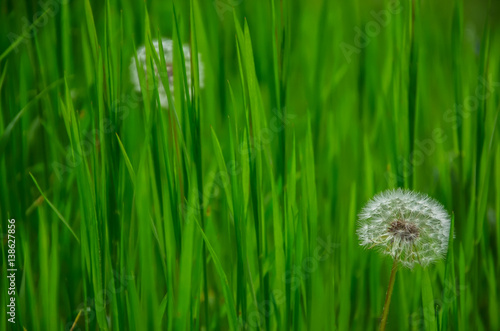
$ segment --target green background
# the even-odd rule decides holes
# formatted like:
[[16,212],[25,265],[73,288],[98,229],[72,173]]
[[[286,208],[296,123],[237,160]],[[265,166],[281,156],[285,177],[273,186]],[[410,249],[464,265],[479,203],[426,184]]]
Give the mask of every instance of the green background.
[[[359,246],[356,231],[357,213],[374,194],[389,188],[403,187],[423,192],[441,202],[452,216],[455,236],[450,242],[447,259],[427,268],[402,269],[397,273],[387,330],[499,330],[500,258],[500,138],[498,118],[500,106],[500,35],[498,2],[454,1],[291,1],[210,0],[174,1],[63,0],[31,1],[1,0],[0,5],[0,206],[2,308],[7,305],[7,219],[16,219],[16,325],[8,324],[5,312],[0,315],[1,329],[51,330],[122,330],[187,329],[374,330],[378,328],[392,260]],[[158,108],[157,79],[144,80],[142,94],[134,91],[129,68],[136,49],[145,43],[151,55],[151,41],[160,37],[191,45],[192,53],[200,52],[203,64],[192,61],[193,84],[189,98],[180,46],[174,56],[174,108]],[[148,66],[166,67],[156,53],[148,58]],[[204,88],[199,88],[198,66],[204,66]]]

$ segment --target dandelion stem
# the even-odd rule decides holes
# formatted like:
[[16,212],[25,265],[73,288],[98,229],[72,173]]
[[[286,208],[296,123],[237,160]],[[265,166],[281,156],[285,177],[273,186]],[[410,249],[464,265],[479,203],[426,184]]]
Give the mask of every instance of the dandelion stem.
[[390,303],[394,286],[395,278],[397,269],[398,257],[396,257],[393,264],[390,277],[388,290],[387,291],[384,305],[382,318],[380,326],[380,331],[384,331],[385,329],[388,315]]

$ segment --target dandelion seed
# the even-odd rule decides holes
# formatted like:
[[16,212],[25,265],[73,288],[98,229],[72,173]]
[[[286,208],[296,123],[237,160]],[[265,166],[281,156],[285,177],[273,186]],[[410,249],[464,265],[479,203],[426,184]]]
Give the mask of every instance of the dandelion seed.
[[[163,49],[167,72],[165,73],[160,72],[153,60],[155,80],[156,79],[158,86],[158,91],[161,107],[168,108],[168,103],[167,94],[161,80],[162,75],[165,74],[168,76],[169,86],[173,98],[174,88],[173,60],[174,56],[173,45],[173,40],[164,38],[161,41]],[[137,58],[139,65],[144,71],[148,88],[153,86],[152,80],[147,78],[148,72],[147,68],[149,64],[147,59],[145,46],[141,46],[137,51]],[[189,93],[191,96],[191,88],[192,84],[191,79],[191,51],[189,45],[183,45],[183,50],[185,61],[186,74]],[[130,69],[131,79],[136,91],[140,92],[141,88],[134,55],[131,60]],[[201,57],[201,54],[198,54],[199,72],[199,84],[202,89],[204,86],[204,68]],[[152,43],[158,55],[160,55],[159,40],[154,40]]]
[[378,248],[381,253],[389,255],[406,267],[411,268],[417,263],[425,267],[443,258],[447,251],[450,227],[450,217],[441,204],[424,194],[399,189],[386,191],[375,196],[372,200],[368,202],[359,215],[359,227],[357,232],[362,246]]
[[359,227],[357,232],[361,245],[370,248],[376,247],[382,253],[391,256],[394,260],[385,301],[380,327],[381,331],[385,330],[392,293],[398,264],[411,268],[417,263],[424,267],[441,259],[446,255],[450,229],[450,219],[448,214],[441,204],[424,194],[398,189],[383,192],[377,195],[366,204],[359,215]]

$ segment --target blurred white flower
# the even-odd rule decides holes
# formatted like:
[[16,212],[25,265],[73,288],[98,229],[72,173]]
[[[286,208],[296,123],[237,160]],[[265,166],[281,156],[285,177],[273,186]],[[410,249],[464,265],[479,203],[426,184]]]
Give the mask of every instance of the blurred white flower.
[[[163,48],[165,61],[167,69],[167,73],[169,81],[169,86],[173,98],[174,94],[174,84],[173,61],[174,56],[173,49],[173,40],[164,38],[161,41]],[[159,71],[154,60],[153,59],[154,73],[158,86],[158,90],[161,106],[164,108],[168,108],[168,101],[166,91],[160,78],[163,73]],[[148,88],[152,88],[153,84],[152,80],[148,79],[147,74],[147,67],[146,46],[142,46],[137,49],[137,58],[139,63],[139,67],[143,68]],[[190,96],[191,94],[191,51],[189,45],[183,45],[183,50],[185,62],[187,80]],[[141,91],[140,83],[134,56],[132,56],[130,67],[131,79],[137,92]],[[199,72],[200,87],[204,88],[204,68],[201,57],[201,54],[198,54]],[[155,40],[151,43],[160,57],[159,40]]]
[[416,262],[424,267],[445,257],[447,251],[450,228],[450,217],[442,205],[427,195],[407,190],[398,189],[385,191],[374,196],[365,206],[359,215],[359,227],[357,231],[361,245],[369,248],[376,247],[383,253],[391,256],[405,266],[412,269]]

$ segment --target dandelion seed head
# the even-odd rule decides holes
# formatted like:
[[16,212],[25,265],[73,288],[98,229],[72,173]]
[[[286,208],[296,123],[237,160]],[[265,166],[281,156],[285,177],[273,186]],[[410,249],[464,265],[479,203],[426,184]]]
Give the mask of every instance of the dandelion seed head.
[[373,197],[365,206],[359,214],[359,226],[357,232],[361,245],[370,248],[376,248],[382,253],[398,259],[402,265],[411,268],[417,263],[424,267],[441,259],[446,255],[450,229],[450,217],[442,205],[427,195],[407,190],[398,189],[385,191]]
[[[168,100],[166,91],[161,78],[168,78],[170,90],[173,98],[174,90],[174,84],[173,61],[174,56],[173,41],[170,39],[165,38],[160,40],[154,40],[152,43],[159,57],[160,55],[160,41],[162,45],[167,72],[162,72],[158,69],[154,60],[153,61],[153,66],[155,78],[157,82],[160,102],[162,107],[168,108]],[[137,49],[137,59],[139,63],[139,67],[143,69],[147,86],[152,89],[153,85],[153,80],[148,77],[148,60],[145,44]],[[189,92],[191,96],[191,88],[192,84],[191,79],[191,48],[187,45],[183,45],[183,52],[185,61],[186,75]],[[131,57],[130,70],[131,80],[134,85],[135,91],[140,92],[141,87],[134,55]],[[204,66],[202,61],[201,54],[198,54],[199,74],[199,84],[202,89],[204,86]]]

